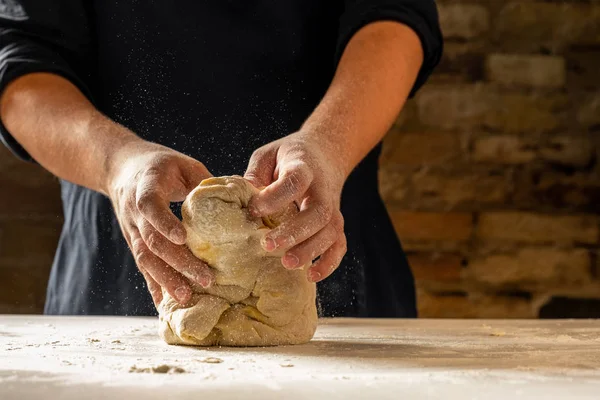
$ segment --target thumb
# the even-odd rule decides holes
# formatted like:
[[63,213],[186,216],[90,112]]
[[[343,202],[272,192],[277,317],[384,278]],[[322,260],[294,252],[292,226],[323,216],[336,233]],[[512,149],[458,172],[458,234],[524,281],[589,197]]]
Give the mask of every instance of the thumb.
[[184,194],[186,195],[194,189],[205,179],[209,178],[213,176],[203,164],[197,160],[193,159],[191,162],[187,163],[182,172],[183,172],[184,184],[186,193]]
[[252,183],[255,187],[260,188],[265,187],[271,184],[273,180],[274,172],[276,165],[276,154],[275,150],[260,148],[253,153],[250,159],[244,178]]

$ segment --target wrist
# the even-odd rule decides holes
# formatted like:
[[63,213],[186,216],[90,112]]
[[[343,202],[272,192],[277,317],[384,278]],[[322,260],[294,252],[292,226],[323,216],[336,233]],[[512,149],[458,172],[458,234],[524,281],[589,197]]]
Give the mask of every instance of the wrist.
[[100,172],[98,177],[99,181],[99,191],[105,195],[109,195],[114,182],[125,162],[135,154],[140,152],[140,148],[147,142],[142,139],[126,128],[98,113],[98,114],[91,119],[89,130],[92,137],[98,137],[103,138],[101,147],[103,154],[103,163],[99,166]]
[[317,152],[321,154],[321,159],[328,172],[332,174],[334,179],[342,186],[354,168],[354,167],[347,156],[348,152],[347,143],[334,134],[330,131],[317,129],[303,129],[297,133],[301,139]]
[[321,152],[339,181],[343,184],[356,165],[347,141],[342,134],[326,129],[308,129],[304,127],[298,134],[306,141]]

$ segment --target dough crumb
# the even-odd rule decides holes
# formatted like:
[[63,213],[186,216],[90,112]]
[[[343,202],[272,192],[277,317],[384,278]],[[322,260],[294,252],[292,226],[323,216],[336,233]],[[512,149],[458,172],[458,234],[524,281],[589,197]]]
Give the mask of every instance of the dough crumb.
[[148,373],[169,374],[173,374],[186,373],[185,369],[177,366],[173,366],[165,364],[151,367],[138,367],[135,365],[131,366],[129,370],[130,373]]
[[216,364],[223,363],[223,360],[219,358],[213,357],[208,357],[201,360],[199,361],[203,363]]
[[506,333],[502,331],[495,331],[497,332],[493,332],[489,335],[492,336],[497,337],[501,337],[506,335]]
[[87,339],[89,343],[96,343],[100,342],[100,340],[95,338],[89,338]]
[[119,340],[114,340],[112,341],[111,342],[111,343],[115,344],[119,344],[123,343]]
[[294,367],[294,364],[280,364],[281,367],[286,368]]

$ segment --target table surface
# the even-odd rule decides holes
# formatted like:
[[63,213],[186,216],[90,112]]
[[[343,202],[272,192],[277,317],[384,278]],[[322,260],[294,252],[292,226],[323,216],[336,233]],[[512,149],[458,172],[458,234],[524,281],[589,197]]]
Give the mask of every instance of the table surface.
[[0,399],[101,399],[110,398],[145,399],[219,399],[321,398],[336,399],[405,399],[442,398],[447,399],[600,398],[600,320],[535,321],[515,320],[435,320],[325,319],[321,321],[314,339],[306,345],[263,348],[211,348],[168,346],[157,336],[157,320],[153,318],[131,317],[57,317],[0,315]]

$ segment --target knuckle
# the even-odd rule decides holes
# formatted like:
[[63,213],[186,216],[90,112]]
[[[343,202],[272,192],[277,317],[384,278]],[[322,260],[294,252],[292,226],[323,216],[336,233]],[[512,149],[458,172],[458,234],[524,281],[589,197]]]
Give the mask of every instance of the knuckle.
[[344,239],[341,244],[340,247],[340,252],[342,257],[346,254],[348,249],[347,244],[347,242],[344,236]]
[[138,266],[143,267],[145,268],[149,263],[152,256],[150,252],[145,246],[141,245],[135,246],[134,244],[134,249],[133,253],[135,260],[138,265]]
[[344,219],[340,212],[338,211],[332,216],[331,223],[336,232],[336,233],[341,234],[344,232]]
[[331,221],[331,220],[333,213],[331,207],[325,204],[320,203],[315,205],[314,210],[315,213],[318,219],[322,221],[327,222]]
[[303,178],[303,182],[306,183],[313,179],[313,175],[312,170],[306,162],[302,161],[300,161],[296,166],[296,171],[297,169],[299,175]]
[[146,240],[146,244],[149,249],[154,253],[159,253],[162,249],[162,244],[161,235],[154,231],[149,234]]
[[296,172],[292,172],[288,174],[287,174],[284,181],[284,189],[286,192],[291,194],[296,193],[300,190],[301,190],[301,179],[300,175]]
[[139,196],[136,201],[136,206],[140,212],[145,213],[151,205],[153,201],[152,194],[148,191],[143,191]]
[[263,146],[253,151],[251,158],[252,161],[257,161],[261,159],[266,156],[267,152],[267,149]]

